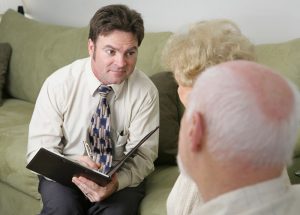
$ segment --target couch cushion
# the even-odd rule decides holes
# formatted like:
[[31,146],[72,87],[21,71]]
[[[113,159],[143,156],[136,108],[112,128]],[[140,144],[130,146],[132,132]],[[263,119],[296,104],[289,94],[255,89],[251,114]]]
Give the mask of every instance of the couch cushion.
[[0,214],[5,215],[21,214],[36,215],[41,211],[41,204],[39,200],[34,200],[33,198],[26,194],[18,191],[19,190],[12,189],[12,187],[6,184],[0,183],[0,192],[1,190],[0,199]]
[[0,43],[0,107],[2,104],[2,100],[4,84],[5,84],[6,74],[8,67],[10,57],[11,53],[11,46],[7,43]]
[[181,103],[178,96],[177,91],[178,86],[171,72],[160,72],[150,77],[153,82],[156,86],[158,90],[159,94],[160,116],[160,125],[159,148],[159,152],[158,157],[155,163],[156,165],[169,164],[176,164],[177,146],[178,136],[180,124],[182,113],[179,108]]
[[37,177],[26,168],[26,155],[28,132],[28,127],[32,112],[34,107],[33,104],[24,101],[13,99],[6,99],[0,109],[0,138],[1,142],[0,147],[0,181],[1,181],[13,187],[18,190],[23,192],[37,199],[40,197],[37,191]]
[[146,181],[146,195],[141,203],[140,208],[140,214],[145,215],[159,215],[166,214],[166,201],[169,194],[179,174],[178,167],[176,166],[161,166],[155,169],[157,170],[149,176]]
[[[256,51],[257,57],[259,62],[272,68],[276,70],[281,74],[295,83],[300,90],[300,38],[289,41],[281,43],[273,44],[264,44],[256,46]],[[294,155],[296,157],[300,157],[300,130],[299,133],[299,137],[295,148]]]

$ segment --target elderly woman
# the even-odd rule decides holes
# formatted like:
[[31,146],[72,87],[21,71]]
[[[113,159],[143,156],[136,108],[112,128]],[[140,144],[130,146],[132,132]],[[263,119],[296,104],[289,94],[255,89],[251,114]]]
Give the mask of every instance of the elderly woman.
[[[198,75],[207,68],[226,61],[236,60],[240,59],[253,61],[255,59],[254,46],[241,32],[237,25],[228,20],[220,19],[216,20],[204,21],[196,23],[185,33],[174,34],[168,41],[163,51],[163,62],[169,69],[173,71],[176,80],[179,86],[178,88],[178,92],[181,102],[186,105],[189,94]],[[167,205],[167,210],[169,215],[179,215],[190,214],[193,209],[194,205],[198,205],[202,203],[201,195],[198,191],[196,186],[192,180],[188,178],[183,174],[180,174],[168,198]]]

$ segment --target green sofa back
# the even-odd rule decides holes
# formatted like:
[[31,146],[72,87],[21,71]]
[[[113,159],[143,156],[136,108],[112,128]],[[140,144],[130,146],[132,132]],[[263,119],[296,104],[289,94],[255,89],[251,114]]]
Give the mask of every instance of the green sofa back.
[[259,62],[268,66],[274,69],[286,77],[291,80],[300,88],[300,39],[296,39],[282,43],[257,45],[256,48],[256,54]]
[[[79,28],[51,25],[39,22],[26,18],[20,14],[12,10],[8,10],[3,16],[0,25],[0,42],[9,42],[13,51],[11,57],[7,88],[9,95],[13,97],[34,103],[41,87],[45,79],[52,73],[59,68],[66,65],[79,58],[88,57],[87,47],[88,33],[88,27]],[[143,71],[149,76],[163,70],[160,64],[160,55],[163,45],[171,34],[170,32],[162,32],[158,33],[146,33],[144,40],[139,50],[139,54],[137,67]]]

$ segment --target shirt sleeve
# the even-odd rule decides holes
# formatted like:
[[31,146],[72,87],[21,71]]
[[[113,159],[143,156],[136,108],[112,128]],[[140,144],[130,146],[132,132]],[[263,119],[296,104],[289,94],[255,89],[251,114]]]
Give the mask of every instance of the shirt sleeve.
[[61,142],[63,134],[62,130],[63,116],[62,110],[64,105],[63,92],[62,87],[56,84],[48,78],[44,83],[40,91],[39,95],[37,99],[33,113],[29,126],[28,142],[27,151],[27,162],[29,162],[34,156],[41,147],[47,148],[49,150],[55,152],[62,153],[63,146]]
[[[118,173],[119,190],[125,187],[130,186],[136,186],[143,181],[145,177],[151,173],[154,169],[154,161],[157,157],[158,149],[159,131],[156,131],[146,142],[141,145],[138,151],[135,156],[127,161],[123,165],[121,169]],[[141,105],[137,108],[139,111],[132,111],[131,114],[130,125],[128,131],[128,138],[126,146],[125,153],[129,151],[147,134],[157,126],[159,125],[159,101],[157,89],[154,86],[154,90],[149,91],[145,97],[140,102]]]

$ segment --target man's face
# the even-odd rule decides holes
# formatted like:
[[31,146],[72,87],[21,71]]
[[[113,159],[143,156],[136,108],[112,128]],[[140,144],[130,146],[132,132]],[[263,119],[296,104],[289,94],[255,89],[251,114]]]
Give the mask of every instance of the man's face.
[[131,33],[116,30],[105,36],[101,35],[100,34],[95,44],[93,41],[89,40],[88,44],[89,54],[92,58],[91,63],[92,69],[94,74],[97,78],[100,81],[104,84],[119,84],[125,80],[133,72],[137,60],[138,50],[138,42],[136,37]]

